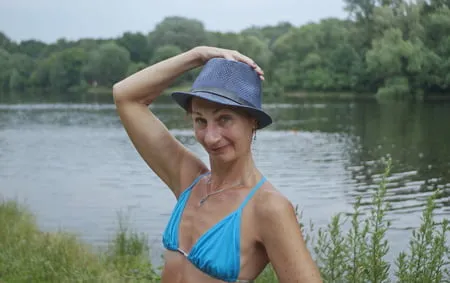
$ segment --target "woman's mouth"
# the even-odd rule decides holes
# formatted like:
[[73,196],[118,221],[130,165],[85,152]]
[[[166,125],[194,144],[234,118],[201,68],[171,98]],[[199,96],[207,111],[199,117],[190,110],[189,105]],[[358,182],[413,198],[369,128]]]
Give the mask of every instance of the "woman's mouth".
[[213,148],[210,148],[210,152],[214,154],[218,154],[223,152],[224,150],[228,145],[226,145],[222,146]]

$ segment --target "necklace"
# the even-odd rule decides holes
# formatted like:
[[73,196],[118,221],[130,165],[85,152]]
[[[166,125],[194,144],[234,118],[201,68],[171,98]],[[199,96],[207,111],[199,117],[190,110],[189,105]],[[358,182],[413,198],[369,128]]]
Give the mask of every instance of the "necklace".
[[[243,181],[238,182],[233,185],[232,186],[223,188],[219,190],[215,191],[211,193],[207,193],[206,196],[202,197],[200,201],[199,202],[199,206],[202,206],[206,201],[209,197],[220,193],[226,190],[231,189],[237,187],[241,185],[243,185],[244,181],[251,175],[249,174],[245,180]],[[210,174],[208,181],[207,180],[207,185],[210,185],[211,183],[211,176]]]

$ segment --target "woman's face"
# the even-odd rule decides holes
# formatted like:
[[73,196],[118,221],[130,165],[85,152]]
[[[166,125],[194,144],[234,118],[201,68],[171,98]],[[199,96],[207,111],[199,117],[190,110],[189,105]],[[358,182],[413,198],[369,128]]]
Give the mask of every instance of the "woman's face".
[[191,104],[191,114],[196,138],[208,153],[211,159],[224,162],[230,162],[241,156],[248,154],[251,149],[251,142],[254,129],[256,124],[255,120],[245,113],[213,102],[198,98],[193,98]]

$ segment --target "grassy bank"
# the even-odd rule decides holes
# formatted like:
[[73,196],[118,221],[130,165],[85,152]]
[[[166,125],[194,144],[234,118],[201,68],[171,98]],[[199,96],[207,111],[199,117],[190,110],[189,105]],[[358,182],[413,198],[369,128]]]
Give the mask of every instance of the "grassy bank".
[[[269,96],[265,96],[264,101],[267,102],[279,102],[279,99],[284,98],[316,99],[331,99],[344,100],[367,99],[375,99],[375,94],[366,94],[347,92],[329,92],[307,91],[300,91],[293,91],[284,93],[279,96],[273,97]],[[112,90],[113,89],[101,86],[96,87],[90,87],[87,91],[88,94],[94,95],[111,96],[112,94]],[[170,87],[164,90],[163,94],[167,96],[176,91],[189,91],[191,87],[191,84],[184,84]]]
[[[322,227],[316,231],[313,225],[306,226],[302,225],[307,242],[320,269],[325,282],[403,282],[407,283],[450,282],[449,263],[449,248],[446,236],[449,230],[448,223],[445,219],[441,224],[434,221],[435,198],[439,192],[429,197],[427,205],[423,210],[422,221],[419,228],[413,231],[410,240],[408,250],[398,254],[394,262],[387,262],[385,258],[389,250],[389,243],[386,238],[386,233],[391,226],[385,215],[389,205],[385,200],[386,190],[384,178],[378,189],[373,192],[372,205],[369,210],[361,208],[361,199],[356,199],[353,213],[349,215],[335,215],[327,227]],[[62,232],[54,233],[47,233],[39,230],[32,214],[24,207],[14,201],[0,202],[0,282],[160,282],[156,267],[151,265],[147,237],[126,229],[126,224],[119,220],[119,226],[115,237],[103,251],[85,244],[73,235]],[[261,283],[276,282],[276,277],[271,268],[267,268],[259,277],[256,282]],[[389,175],[389,166],[384,177]],[[343,221],[347,221],[347,225],[343,225]],[[349,227],[344,231],[343,226]]]
[[106,250],[101,251],[83,243],[75,236],[64,232],[52,233],[41,232],[38,228],[32,214],[24,207],[13,201],[5,201],[0,204],[0,282],[119,282],[157,282],[158,278],[149,260],[149,252],[146,237],[128,231],[124,226],[120,225],[115,237]]
[[365,94],[349,92],[328,92],[306,91],[302,91],[298,90],[300,91],[295,91],[287,92],[283,95],[286,97],[297,98],[309,99],[307,98],[324,99],[333,99],[343,100],[366,99],[375,99],[375,95],[371,94]]

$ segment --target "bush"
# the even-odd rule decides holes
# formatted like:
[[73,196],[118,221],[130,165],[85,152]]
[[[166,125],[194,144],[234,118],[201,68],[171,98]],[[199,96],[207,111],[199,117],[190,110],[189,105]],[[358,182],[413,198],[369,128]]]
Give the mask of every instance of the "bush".
[[[442,223],[437,223],[433,220],[436,198],[441,192],[436,192],[428,198],[427,204],[423,211],[421,224],[419,228],[412,231],[412,236],[409,245],[409,250],[398,255],[394,263],[389,263],[385,258],[389,250],[389,244],[386,238],[386,233],[390,226],[390,221],[386,219],[386,212],[389,208],[389,204],[386,200],[386,178],[390,175],[391,162],[389,161],[378,189],[373,192],[371,206],[368,214],[363,213],[361,207],[361,197],[356,198],[351,216],[346,217],[342,214],[336,214],[326,228],[320,228],[315,235],[313,225],[310,225],[309,234],[303,229],[309,246],[318,265],[324,282],[379,283],[390,282],[413,283],[427,283],[450,282],[449,257],[449,247],[447,243],[446,234],[450,231],[448,222],[446,218]],[[272,269],[268,268],[258,279],[257,283],[270,282],[277,282]],[[345,233],[342,228],[345,222],[350,220],[350,228]]]

